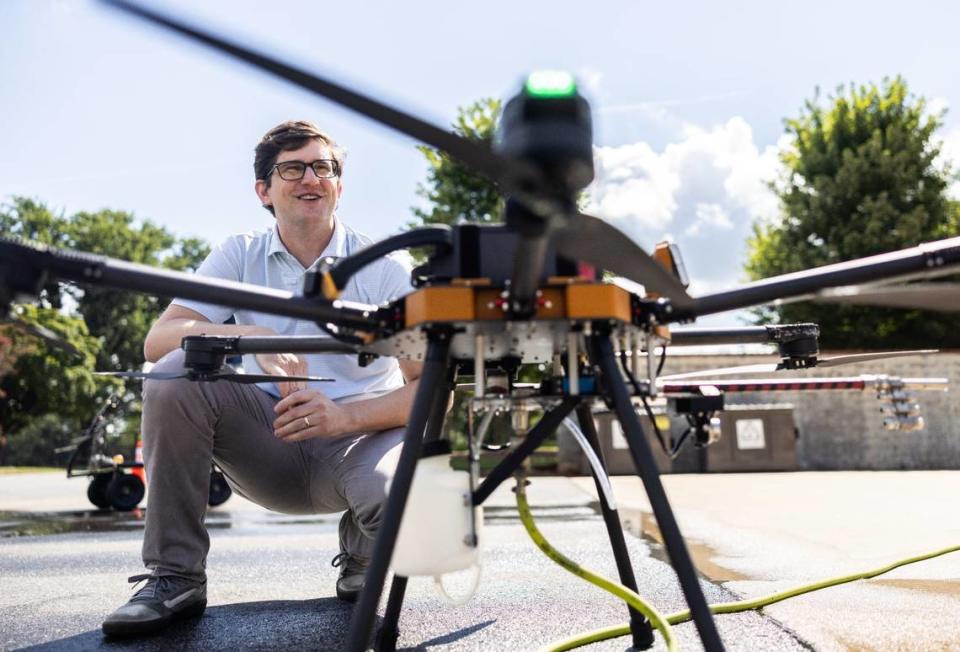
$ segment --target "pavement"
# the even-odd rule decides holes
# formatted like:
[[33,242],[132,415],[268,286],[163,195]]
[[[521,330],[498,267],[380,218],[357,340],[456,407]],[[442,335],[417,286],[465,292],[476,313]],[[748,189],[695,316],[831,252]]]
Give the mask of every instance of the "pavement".
[[[960,471],[828,472],[681,475],[664,476],[664,485],[698,569],[705,577],[746,600],[824,579],[872,570],[909,557],[960,545]],[[825,589],[764,608],[763,613],[782,624],[817,650],[960,650],[960,551],[900,568],[876,578]],[[657,528],[638,477],[617,476],[612,481],[627,530],[659,540]],[[571,479],[587,493],[594,493],[591,479]],[[720,621],[741,616],[719,616]]]
[[[337,551],[336,516],[294,517],[270,513],[237,497],[210,512],[209,604],[206,616],[145,639],[121,642],[102,638],[99,628],[102,617],[130,596],[125,577],[139,572],[142,513],[117,514],[87,509],[84,479],[68,480],[57,474],[0,476],[0,649],[66,650],[203,648],[208,649],[340,649],[351,609],[333,597],[336,572],[328,563]],[[664,482],[703,578],[702,585],[710,603],[753,597],[825,577],[876,567],[907,556],[960,543],[960,523],[955,498],[960,472],[665,475]],[[625,622],[626,610],[615,599],[561,570],[532,545],[518,520],[509,488],[502,486],[486,504],[482,580],[472,600],[460,608],[443,604],[428,578],[411,579],[401,620],[401,649],[474,650],[530,650],[578,633]],[[730,650],[960,650],[960,557],[959,553],[896,570],[890,575],[797,598],[755,612],[717,617],[720,634]],[[589,478],[537,478],[528,490],[534,515],[545,536],[564,554],[609,577],[617,577]],[[665,614],[686,608],[672,570],[668,565],[638,479],[618,476],[613,483],[641,593]],[[676,627],[681,649],[702,649],[691,623]],[[457,596],[468,588],[470,576],[466,573],[448,577],[448,591]],[[623,637],[584,649],[624,650],[630,642]]]

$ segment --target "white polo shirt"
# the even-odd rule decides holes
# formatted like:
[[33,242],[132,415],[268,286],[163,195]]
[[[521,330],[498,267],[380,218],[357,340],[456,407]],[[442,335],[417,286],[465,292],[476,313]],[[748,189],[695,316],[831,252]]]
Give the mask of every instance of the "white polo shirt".
[[[285,248],[275,225],[269,229],[232,236],[214,248],[196,272],[201,275],[265,286],[301,294],[305,267]],[[306,355],[310,375],[336,378],[335,382],[317,382],[308,384],[311,388],[320,390],[334,400],[359,395],[375,395],[391,391],[403,385],[403,378],[396,359],[381,357],[365,367],[358,366],[356,355],[328,354]],[[411,260],[405,252],[385,256],[362,269],[351,278],[343,290],[341,299],[369,304],[379,304],[396,299],[410,292]],[[172,302],[203,314],[211,323],[223,323],[233,315],[239,325],[267,326],[282,335],[329,336],[313,322],[244,310],[240,310],[177,298]],[[355,231],[335,217],[335,228],[330,242],[321,255],[339,258],[349,255],[372,243],[371,239]],[[250,373],[263,373],[253,355],[244,355],[244,368]],[[264,383],[257,386],[278,398],[279,392],[274,383]]]

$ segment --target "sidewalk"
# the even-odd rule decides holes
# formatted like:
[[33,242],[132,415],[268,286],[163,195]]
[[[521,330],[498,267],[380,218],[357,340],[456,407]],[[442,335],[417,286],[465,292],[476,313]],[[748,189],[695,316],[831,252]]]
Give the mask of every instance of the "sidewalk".
[[[960,471],[912,472],[832,472],[681,475],[663,476],[663,481],[688,545],[701,573],[744,598],[753,598],[826,578],[874,569],[904,558],[960,544]],[[901,568],[878,578],[835,587],[767,607],[763,612],[784,624],[818,650],[960,650],[960,553],[953,554]],[[631,532],[659,540],[659,534],[639,478],[618,475],[612,481],[623,521]],[[589,495],[596,495],[591,478],[572,478],[573,482]]]

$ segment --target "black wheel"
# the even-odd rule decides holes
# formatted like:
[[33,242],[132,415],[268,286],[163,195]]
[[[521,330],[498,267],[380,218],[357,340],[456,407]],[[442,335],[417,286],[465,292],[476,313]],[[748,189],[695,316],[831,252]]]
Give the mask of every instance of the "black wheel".
[[88,486],[87,492],[87,496],[92,504],[101,509],[106,509],[110,507],[110,501],[107,495],[109,485],[113,477],[113,473],[101,473],[93,476]]
[[212,470],[210,476],[210,486],[208,502],[209,506],[214,507],[222,504],[228,500],[232,494],[232,490],[228,484],[223,473],[216,470]]
[[144,497],[145,489],[143,482],[136,476],[128,474],[117,473],[113,478],[108,487],[107,494],[110,504],[116,511],[130,511],[136,508]]

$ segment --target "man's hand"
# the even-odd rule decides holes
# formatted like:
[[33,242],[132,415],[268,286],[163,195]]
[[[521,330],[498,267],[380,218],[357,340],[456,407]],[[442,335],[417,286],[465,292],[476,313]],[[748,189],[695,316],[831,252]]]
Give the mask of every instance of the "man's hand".
[[274,409],[278,416],[273,425],[275,436],[284,441],[290,442],[324,436],[329,437],[339,435],[353,431],[351,415],[346,406],[340,407],[319,390],[303,389],[290,394],[277,403]]
[[[265,373],[270,374],[292,376],[296,375],[303,376],[308,374],[308,366],[305,358],[294,353],[280,353],[278,354],[259,354],[255,356],[258,364]],[[298,391],[306,388],[306,381],[293,381],[289,382],[278,382],[277,386],[281,397],[286,397]]]

